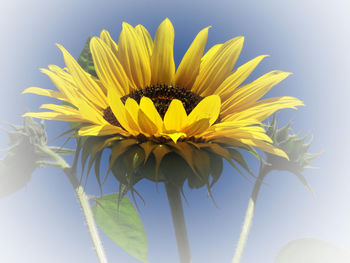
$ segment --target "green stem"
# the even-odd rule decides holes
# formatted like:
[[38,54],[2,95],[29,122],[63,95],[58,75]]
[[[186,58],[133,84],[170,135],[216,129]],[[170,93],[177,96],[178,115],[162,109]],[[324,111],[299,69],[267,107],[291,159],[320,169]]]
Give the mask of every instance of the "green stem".
[[178,251],[181,263],[192,263],[189,243],[183,209],[181,197],[180,193],[180,189],[174,185],[170,183],[165,183],[166,191],[170,208],[176,237]]
[[96,254],[100,263],[107,263],[107,259],[101,242],[96,224],[93,215],[88,199],[83,188],[80,184],[77,178],[76,173],[73,165],[72,169],[61,156],[52,151],[46,147],[42,147],[42,151],[49,157],[53,159],[56,167],[60,167],[67,176],[74,190],[82,210],[84,217],[91,239],[93,243]]
[[268,167],[264,165],[260,165],[259,175],[255,182],[249,201],[245,217],[241,232],[239,239],[234,256],[232,260],[232,263],[239,263],[243,254],[244,249],[246,244],[249,233],[253,218],[256,203],[258,195],[260,189],[264,179],[268,172],[270,171]]

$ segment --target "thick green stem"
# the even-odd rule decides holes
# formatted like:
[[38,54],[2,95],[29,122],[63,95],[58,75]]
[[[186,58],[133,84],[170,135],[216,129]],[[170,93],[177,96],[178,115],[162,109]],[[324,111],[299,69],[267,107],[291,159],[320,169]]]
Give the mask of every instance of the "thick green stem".
[[255,182],[249,201],[245,217],[241,232],[239,239],[232,262],[233,263],[239,263],[243,254],[244,249],[246,244],[249,233],[253,218],[256,203],[259,191],[265,177],[269,171],[268,167],[263,165],[260,168],[259,175]]
[[93,243],[96,254],[100,263],[107,263],[107,259],[101,242],[97,228],[93,215],[88,199],[83,188],[80,184],[77,178],[75,168],[71,168],[60,155],[57,154],[46,147],[43,147],[42,151],[55,161],[54,166],[61,168],[67,176],[74,190],[82,210],[85,220],[91,239]]
[[170,183],[165,183],[166,190],[169,204],[171,211],[172,218],[176,237],[178,251],[181,263],[192,263],[189,243],[185,221],[184,214],[181,197],[179,188],[174,185]]

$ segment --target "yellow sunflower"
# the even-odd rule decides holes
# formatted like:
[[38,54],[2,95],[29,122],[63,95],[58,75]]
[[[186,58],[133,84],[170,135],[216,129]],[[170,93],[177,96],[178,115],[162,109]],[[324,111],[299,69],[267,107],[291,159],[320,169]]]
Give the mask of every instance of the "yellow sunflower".
[[[249,83],[241,85],[266,55],[259,56],[233,70],[243,46],[244,38],[240,36],[213,46],[204,54],[209,27],[199,32],[189,47],[176,71],[173,54],[174,36],[174,29],[169,19],[165,19],[158,28],[153,41],[147,29],[140,25],[134,27],[124,22],[118,43],[114,42],[106,30],[102,31],[100,37],[93,37],[90,42],[90,50],[96,76],[87,72],[62,46],[58,45],[63,54],[66,68],[50,65],[48,69],[40,70],[51,78],[58,91],[31,87],[22,92],[48,96],[63,101],[64,105],[44,104],[41,108],[51,110],[46,112],[31,112],[23,115],[37,118],[82,123],[78,128],[78,136],[87,136],[91,143],[86,146],[87,155],[91,153],[90,166],[94,160],[99,163],[103,149],[111,147],[110,162],[110,170],[117,166],[115,175],[121,182],[132,186],[140,179],[144,177],[154,180],[166,180],[166,174],[174,173],[174,169],[180,169],[178,163],[183,162],[186,167],[170,178],[182,184],[187,177],[191,188],[209,184],[209,177],[212,176],[212,184],[220,176],[222,168],[222,157],[226,159],[236,168],[234,161],[249,170],[237,148],[243,148],[251,151],[255,147],[269,153],[288,158],[285,152],[273,146],[270,138],[266,134],[261,122],[278,110],[303,105],[301,101],[293,97],[278,97],[261,99],[271,88],[287,77],[291,73],[274,70]],[[158,176],[159,168],[163,163],[164,168]]]

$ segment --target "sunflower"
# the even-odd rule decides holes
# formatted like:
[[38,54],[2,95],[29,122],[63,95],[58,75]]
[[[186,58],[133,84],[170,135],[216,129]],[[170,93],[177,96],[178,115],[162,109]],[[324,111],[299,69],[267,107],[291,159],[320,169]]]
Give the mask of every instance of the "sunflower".
[[[187,178],[190,188],[212,185],[219,178],[222,168],[222,158],[226,159],[239,171],[237,164],[250,171],[238,149],[245,149],[254,153],[254,147],[275,155],[288,158],[285,152],[273,146],[272,141],[266,134],[261,122],[278,110],[285,108],[294,108],[303,104],[300,100],[288,96],[261,99],[271,88],[291,74],[277,70],[270,72],[251,82],[241,85],[266,55],[259,56],[233,70],[243,46],[244,38],[240,36],[213,46],[204,54],[209,27],[205,28],[198,33],[185,54],[176,71],[173,54],[174,36],[174,29],[169,19],[165,19],[159,26],[153,40],[144,26],[138,24],[135,28],[124,22],[118,43],[114,42],[107,31],[103,30],[99,37],[93,37],[89,42],[92,70],[86,70],[73,58],[63,46],[57,45],[63,54],[66,68],[50,65],[48,69],[41,69],[52,81],[59,91],[30,87],[22,93],[32,93],[62,100],[64,105],[44,104],[41,108],[51,110],[46,112],[30,112],[23,115],[37,118],[80,123],[76,136],[88,138],[83,148],[82,158],[84,163],[90,154],[89,170],[95,161],[95,168],[99,166],[102,151],[107,148],[111,148],[109,168],[121,183],[130,187],[143,178],[159,181],[169,180],[181,185]],[[96,172],[100,183],[99,171]]]

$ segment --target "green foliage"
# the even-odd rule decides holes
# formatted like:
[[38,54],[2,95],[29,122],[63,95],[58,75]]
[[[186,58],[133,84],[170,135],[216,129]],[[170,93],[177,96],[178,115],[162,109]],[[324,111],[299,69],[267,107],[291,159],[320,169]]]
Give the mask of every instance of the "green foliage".
[[89,48],[91,37],[88,37],[84,45],[84,47],[79,56],[78,61],[79,65],[87,72],[95,77],[97,77],[94,66],[92,56],[90,50],[90,46]]
[[54,146],[47,146],[47,137],[44,124],[43,122],[39,123],[35,122],[32,118],[27,117],[23,119],[23,126],[13,125],[9,125],[14,129],[11,131],[7,131],[8,135],[10,139],[8,148],[6,149],[7,153],[5,157],[0,160],[0,197],[8,195],[22,188],[30,181],[32,173],[40,166],[45,163],[45,159],[49,157],[45,152],[45,148],[57,154],[64,155],[72,154],[76,151],[70,149]]
[[308,168],[310,163],[321,154],[312,154],[308,153],[309,148],[311,144],[312,140],[310,140],[307,144],[306,141],[309,135],[299,138],[298,134],[294,133],[290,126],[292,126],[290,122],[282,128],[277,127],[276,115],[274,115],[272,122],[268,126],[267,131],[267,135],[273,140],[273,144],[287,153],[289,160],[272,154],[266,153],[267,161],[270,165],[269,170],[282,170],[291,172],[296,175],[298,179],[302,182],[307,189],[312,191],[303,175],[300,173],[306,168]]
[[109,194],[96,199],[94,205],[91,207],[97,224],[102,230],[112,241],[123,249],[129,254],[143,262],[148,262],[148,247],[147,240],[144,228],[140,218],[136,210],[128,198],[124,197],[120,202],[118,212],[117,205],[119,197],[118,194]]
[[11,131],[7,131],[10,139],[7,150],[7,154],[0,162],[0,197],[6,196],[24,187],[31,179],[31,175],[40,165],[37,163],[45,158],[40,151],[40,147],[46,145],[47,138],[43,121],[40,125],[31,118],[24,118],[24,126],[10,125],[14,129]]

